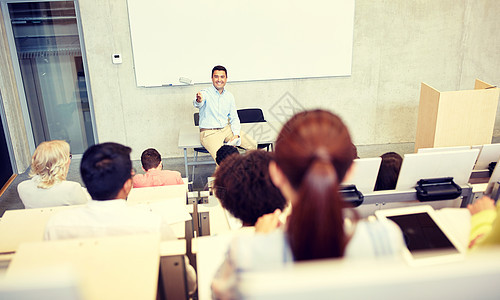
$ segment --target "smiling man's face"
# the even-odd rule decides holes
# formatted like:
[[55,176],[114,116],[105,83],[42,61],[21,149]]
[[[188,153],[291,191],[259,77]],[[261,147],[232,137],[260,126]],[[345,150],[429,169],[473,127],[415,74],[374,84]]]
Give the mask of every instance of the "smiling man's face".
[[222,93],[227,81],[226,72],[222,70],[215,70],[213,73],[212,77],[212,81],[214,86],[219,92],[220,93]]

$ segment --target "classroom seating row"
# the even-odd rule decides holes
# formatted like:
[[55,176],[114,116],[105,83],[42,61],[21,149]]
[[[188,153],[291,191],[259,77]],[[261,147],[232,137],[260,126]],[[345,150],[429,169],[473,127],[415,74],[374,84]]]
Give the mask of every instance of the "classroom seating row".
[[[224,234],[242,226],[222,208],[219,202],[214,196],[210,196],[210,191],[202,192],[186,192],[186,185],[161,187],[134,189],[130,193],[128,201],[129,205],[146,205],[151,210],[161,214],[170,221],[178,238],[185,238],[179,242],[185,246],[182,253],[188,255],[198,271],[199,299],[204,299],[205,296],[210,295],[209,284],[217,266],[217,260],[213,256],[212,246],[204,245],[204,240],[210,240],[209,244],[214,243],[210,235],[219,235],[213,239],[225,239]],[[16,266],[12,262],[18,254],[19,249],[27,242],[40,243],[43,238],[44,225],[52,213],[69,207],[24,210],[14,210],[6,212],[0,222],[0,235],[2,242],[0,249],[5,261],[12,260],[8,267]],[[366,192],[362,181],[355,178],[367,179],[366,172],[358,172],[365,168],[359,167],[357,172],[362,175],[351,177],[351,182],[364,191],[363,198],[363,204],[357,208],[362,216],[373,215],[374,210],[398,206],[416,205],[420,204],[415,192],[414,186],[419,177],[415,178],[411,188],[388,191]],[[460,196],[453,199],[437,201],[433,203],[435,208],[452,207],[463,207],[474,200],[473,188],[467,184],[470,173],[466,167],[466,177],[459,173],[444,173],[444,177],[456,174],[462,176],[461,192]],[[183,290],[172,288],[173,279],[164,272],[168,266],[180,266],[179,257],[161,259],[164,266],[160,271],[160,283],[166,290],[184,294]],[[479,150],[456,150],[457,155],[453,155],[451,151],[446,151],[446,158],[453,157],[456,161],[464,156],[463,151],[468,153],[467,157],[475,162]],[[369,165],[372,170],[377,169],[368,180],[373,183],[380,159],[374,159],[359,159],[355,162],[357,166]],[[214,252],[223,253],[228,241],[216,243],[220,249]],[[427,156],[430,154],[416,154],[415,156]],[[476,157],[470,154],[475,151]],[[186,280],[181,276],[179,280]],[[164,291],[160,287],[159,292]]]
[[[469,146],[434,148],[427,148],[419,149],[417,153],[405,154],[397,181],[396,190],[406,190],[414,187],[419,179],[429,178],[453,177],[455,183],[459,185],[465,184],[469,182],[471,177],[489,177],[487,172],[488,166],[492,163],[496,163],[500,158],[500,144],[489,144],[480,146]],[[382,159],[379,157],[374,158],[364,158],[354,160],[354,170],[350,177],[345,180],[344,184],[355,184],[358,190],[364,193],[370,193],[374,191],[375,183]]]

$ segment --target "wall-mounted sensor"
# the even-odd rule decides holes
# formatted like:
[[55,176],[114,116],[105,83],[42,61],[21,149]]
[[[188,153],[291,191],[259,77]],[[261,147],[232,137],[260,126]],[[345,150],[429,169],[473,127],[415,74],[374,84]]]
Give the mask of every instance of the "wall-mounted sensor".
[[188,84],[188,85],[192,84],[192,80],[190,78],[184,77],[180,77],[179,80],[180,83]]
[[122,59],[121,54],[112,54],[112,60],[113,64],[120,64],[122,63]]

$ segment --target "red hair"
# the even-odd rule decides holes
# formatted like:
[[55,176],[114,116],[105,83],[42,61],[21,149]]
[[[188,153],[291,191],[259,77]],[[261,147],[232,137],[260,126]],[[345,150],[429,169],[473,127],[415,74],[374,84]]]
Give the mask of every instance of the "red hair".
[[344,204],[339,191],[339,186],[356,155],[356,149],[352,143],[348,130],[339,117],[329,112],[321,110],[313,110],[300,113],[291,118],[284,126],[276,140],[275,157],[276,162],[298,194],[298,199],[293,205],[292,212],[287,222],[287,235],[295,261],[315,259],[339,257],[343,256],[347,238],[344,232],[342,211]]

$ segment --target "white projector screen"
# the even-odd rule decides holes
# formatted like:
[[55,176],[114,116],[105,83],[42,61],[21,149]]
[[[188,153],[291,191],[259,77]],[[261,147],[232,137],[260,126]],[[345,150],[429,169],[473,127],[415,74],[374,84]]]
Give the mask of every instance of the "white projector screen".
[[224,65],[228,70],[228,81],[242,81],[339,76],[347,76],[351,74],[354,16],[354,0],[176,0],[128,0],[129,19],[137,86],[180,85],[179,77],[189,78],[194,83],[210,83],[211,69],[216,65]]

